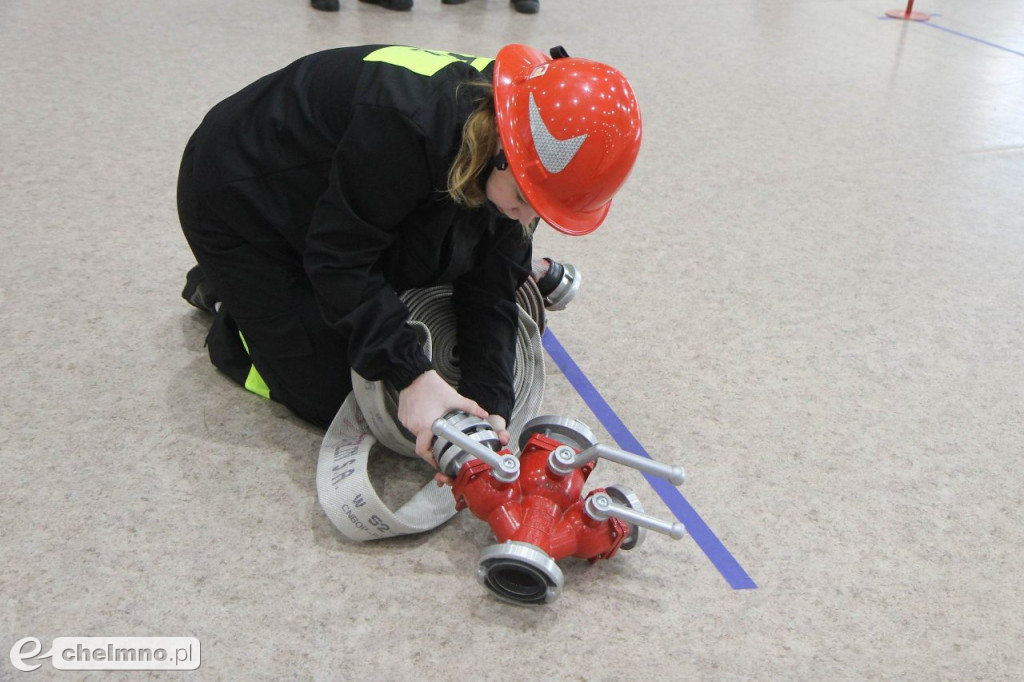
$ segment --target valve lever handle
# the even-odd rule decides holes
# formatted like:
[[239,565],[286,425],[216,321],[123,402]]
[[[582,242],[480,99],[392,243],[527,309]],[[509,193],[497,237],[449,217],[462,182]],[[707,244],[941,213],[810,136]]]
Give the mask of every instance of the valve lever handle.
[[662,464],[651,459],[604,444],[598,443],[579,452],[573,457],[572,468],[578,468],[599,458],[603,458],[664,479],[677,486],[681,485],[685,480],[685,470],[679,466]]
[[518,459],[510,454],[500,455],[485,445],[472,439],[461,431],[451,427],[446,419],[440,418],[432,422],[431,431],[437,436],[446,439],[472,456],[481,460],[491,467],[495,479],[504,482],[509,483],[518,479],[520,471],[520,464]]
[[603,492],[593,493],[586,501],[585,508],[588,515],[597,520],[603,521],[611,517],[667,535],[675,539],[681,539],[685,534],[685,528],[683,524],[678,522],[666,522],[615,502],[609,495]]

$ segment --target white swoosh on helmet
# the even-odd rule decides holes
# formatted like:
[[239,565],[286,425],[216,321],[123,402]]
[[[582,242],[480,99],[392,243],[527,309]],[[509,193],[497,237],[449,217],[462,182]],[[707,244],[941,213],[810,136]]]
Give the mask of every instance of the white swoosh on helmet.
[[589,135],[585,134],[559,141],[552,135],[540,114],[532,92],[529,96],[529,118],[531,131],[539,159],[546,170],[550,173],[555,174],[561,172],[572,160]]

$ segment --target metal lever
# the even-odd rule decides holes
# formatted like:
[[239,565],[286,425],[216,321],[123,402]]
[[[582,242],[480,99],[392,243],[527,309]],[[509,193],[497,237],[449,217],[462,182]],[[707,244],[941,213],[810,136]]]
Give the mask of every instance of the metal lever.
[[577,453],[566,447],[557,448],[552,454],[549,464],[557,473],[567,474],[572,469],[576,469],[599,458],[603,458],[664,479],[677,486],[681,485],[685,480],[685,472],[682,467],[673,465],[666,465],[638,455],[607,445],[598,443],[587,448]]
[[511,454],[500,455],[488,447],[469,437],[461,431],[451,427],[446,419],[440,418],[433,422],[431,430],[436,436],[447,439],[451,443],[459,447],[465,452],[481,460],[491,467],[494,478],[499,481],[506,483],[511,483],[518,479],[520,472],[520,461]]
[[611,517],[667,535],[677,540],[682,538],[685,534],[685,528],[683,524],[678,522],[666,522],[623,505],[618,504],[607,494],[603,492],[593,493],[586,501],[585,506],[586,513],[592,518],[599,521],[603,521]]

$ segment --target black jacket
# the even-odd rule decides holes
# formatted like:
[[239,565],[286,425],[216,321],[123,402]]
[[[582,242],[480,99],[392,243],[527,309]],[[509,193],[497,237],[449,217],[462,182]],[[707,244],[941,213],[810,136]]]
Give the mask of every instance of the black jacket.
[[[366,46],[336,49],[309,55],[243,89],[211,110],[193,137],[196,182],[202,204],[249,242],[274,257],[301,266],[309,277],[325,320],[348,339],[348,364],[368,380],[388,379],[399,390],[431,366],[406,323],[409,313],[396,294],[406,289],[444,283],[453,283],[462,381],[459,390],[490,412],[509,417],[513,406],[513,377],[517,315],[514,292],[530,272],[531,245],[517,222],[492,216],[485,208],[470,210],[456,205],[446,193],[448,171],[460,144],[463,123],[473,107],[474,88],[458,87],[467,81],[492,79],[493,61],[395,46]],[[269,289],[253,295],[280,295]]]

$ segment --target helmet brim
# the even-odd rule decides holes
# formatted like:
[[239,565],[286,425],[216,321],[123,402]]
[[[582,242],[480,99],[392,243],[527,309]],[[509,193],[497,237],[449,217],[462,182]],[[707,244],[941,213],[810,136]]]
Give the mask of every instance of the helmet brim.
[[508,164],[524,197],[544,221],[560,232],[576,236],[593,232],[604,220],[610,208],[610,202],[593,211],[583,212],[568,210],[532,182],[526,172],[527,152],[512,131],[519,124],[529,129],[529,121],[518,121],[513,107],[513,87],[528,76],[532,69],[551,61],[545,54],[529,46],[520,44],[510,44],[501,49],[495,59],[494,76],[494,91],[496,120],[499,134]]

